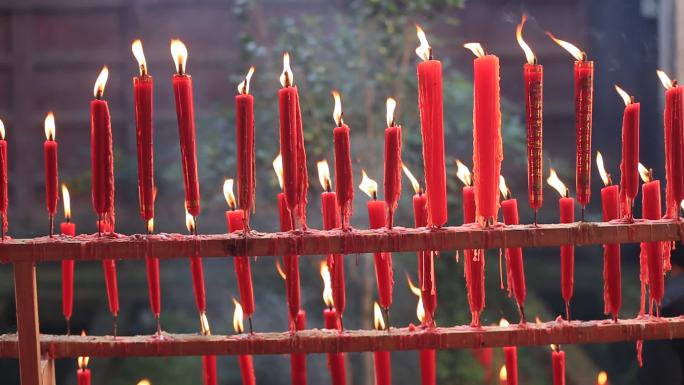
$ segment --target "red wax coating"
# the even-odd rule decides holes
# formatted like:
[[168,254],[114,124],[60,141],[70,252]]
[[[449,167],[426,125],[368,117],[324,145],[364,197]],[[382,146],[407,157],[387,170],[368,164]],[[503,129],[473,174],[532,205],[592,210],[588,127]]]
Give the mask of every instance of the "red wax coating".
[[525,89],[525,97],[527,136],[528,174],[528,200],[531,207],[535,210],[540,209],[543,203],[543,158],[542,154],[543,146],[543,65],[531,64],[528,63],[523,66]]
[[6,233],[8,229],[7,213],[8,203],[8,172],[7,174],[8,166],[7,141],[3,139],[0,139],[0,213],[2,213],[3,219],[2,225]]
[[491,54],[474,59],[474,131],[473,150],[474,176],[476,196],[477,221],[481,222],[486,219],[491,218],[496,219],[498,215],[499,179],[503,155],[501,131],[501,120],[499,82],[499,58]]
[[[562,296],[567,306],[568,305],[573,295],[574,285],[574,245],[565,245],[560,247],[561,259],[561,280]],[[560,223],[574,223],[574,199],[570,197],[564,197],[559,199],[560,215]]]
[[666,166],[666,213],[669,218],[678,218],[679,204],[684,197],[684,115],[683,117],[684,90],[683,86],[669,87],[665,93],[664,130]]
[[[333,301],[339,315],[343,315],[346,305],[346,293],[344,269],[344,256],[340,254],[331,254],[327,256],[327,262],[331,277],[331,286],[333,297]],[[341,226],[340,215],[337,204],[336,192],[325,192],[321,194],[322,208],[323,226],[324,230],[332,230]]]
[[110,116],[107,101],[95,99],[91,101],[91,155],[92,177],[92,203],[95,211],[100,217],[108,213],[113,214],[114,198],[114,165],[112,141],[112,134]]
[[[434,253],[430,251],[418,251],[418,277],[424,309],[426,314],[425,323],[432,323],[432,318],[437,306],[437,297],[434,264]],[[420,193],[413,196],[414,224],[416,228],[427,226],[428,220],[428,211],[427,207],[428,195]]]
[[[346,371],[344,357],[344,353],[328,353],[328,369],[330,372],[333,385],[346,385]],[[324,317],[324,324],[326,329],[337,330],[341,330],[341,326],[339,317],[335,308],[325,309],[323,313]]]
[[[291,384],[298,384],[305,385],[307,384],[306,367],[306,354],[297,353],[299,354],[290,354],[291,362]],[[296,331],[306,330],[306,314],[304,310],[300,310],[297,316],[296,321]]]
[[193,216],[198,216],[200,212],[200,193],[196,149],[195,126],[193,96],[192,77],[186,74],[183,75],[173,74],[173,88],[174,92],[180,143],[182,166],[185,190],[185,202],[186,210]]
[[447,220],[446,176],[445,165],[444,131],[443,126],[443,106],[442,73],[441,62],[436,60],[426,60],[417,65],[418,87],[418,97],[423,147],[426,193],[428,197],[428,222],[430,226],[443,226]]
[[213,355],[209,356],[202,356],[203,378],[203,385],[217,385],[216,356]]
[[[290,329],[294,331],[294,322],[301,307],[299,269],[299,255],[284,255],[286,294],[288,304],[289,318],[291,321]],[[280,224],[280,231],[285,232],[293,229],[292,219],[288,210],[285,194],[279,192],[278,197]]]
[[190,257],[190,264],[193,287],[198,312],[202,313],[206,312],[206,298],[204,281],[203,274],[203,269],[202,258],[197,255]]
[[[621,266],[620,244],[604,244],[604,268],[603,272],[604,284],[604,314],[612,314],[613,318],[617,318],[621,307]],[[618,197],[619,194],[617,185],[610,185],[601,189],[601,194],[603,221],[606,222],[619,218],[620,204]]]
[[462,190],[463,200],[462,198],[464,224],[475,223],[476,214],[475,203],[475,188],[472,186],[464,186]]
[[[250,316],[255,312],[255,307],[250,260],[248,256],[235,256],[233,260],[240,296],[240,300],[243,310],[246,315]],[[240,210],[225,211],[228,232],[232,233],[244,230],[244,212]]]
[[248,94],[240,94],[235,97],[236,111],[236,133],[237,155],[237,165],[238,173],[237,182],[238,200],[241,209],[248,213],[254,210],[255,194],[255,164],[254,129],[254,99],[252,95]]
[[352,213],[352,208],[354,192],[351,157],[350,142],[350,127],[343,123],[339,127],[335,127],[333,131],[335,164],[335,189],[337,193],[337,201],[339,209],[341,212],[343,229],[349,227],[349,218]]
[[298,216],[302,226],[306,228],[306,211],[308,184],[308,179],[301,114],[297,87],[283,87],[278,91],[280,119],[280,149],[282,157],[283,167],[284,190],[289,209],[294,215]]
[[155,316],[159,316],[161,309],[160,279],[159,263],[159,259],[151,255],[146,255],[146,269],[150,307],[151,311]]
[[[72,317],[73,308],[74,273],[74,260],[64,260],[61,262],[62,268],[61,272],[62,274],[62,309],[64,317],[68,320]],[[75,230],[76,232],[75,224],[71,222],[64,222],[60,224],[60,231],[62,235],[71,236],[75,236]]]
[[[480,326],[479,315],[483,309],[485,301],[485,263],[484,250],[469,250],[464,250],[464,265],[469,304],[471,313],[471,324],[475,326]],[[465,186],[463,189],[463,198],[464,224],[475,223],[476,214],[475,205],[475,188],[471,186]]]
[[[642,244],[642,249],[645,249],[647,265],[649,290],[651,300],[659,304],[662,299],[664,292],[664,276],[662,246],[661,242],[650,242]],[[648,220],[657,220],[661,218],[660,185],[659,179],[642,184],[642,218]]]
[[91,373],[90,369],[78,369],[77,372],[77,384],[80,385],[91,385]]
[[517,352],[517,347],[513,346],[503,347],[504,353],[504,358],[507,376],[506,385],[518,385],[518,375]]
[[392,381],[391,370],[391,357],[389,351],[377,351],[373,353],[374,357],[375,377],[375,385],[391,385]]
[[[526,295],[526,288],[522,247],[506,248],[506,262],[507,278],[509,293],[514,295],[518,305],[523,306]],[[518,208],[516,199],[507,199],[502,202],[502,206],[504,221],[505,225],[515,225],[519,224]]]
[[640,103],[631,103],[625,107],[623,115],[622,134],[622,159],[620,167],[621,173],[620,187],[621,207],[623,215],[627,217],[632,217],[632,209],[634,200],[638,192],[639,178],[638,172],[639,150],[640,114]]
[[136,132],[137,155],[138,167],[138,180],[140,215],[146,221],[154,217],[154,190],[155,186],[154,177],[153,126],[153,78],[147,75],[133,77],[133,79]]
[[565,351],[557,351],[553,350],[552,353],[552,365],[553,385],[565,385]]
[[591,171],[592,157],[591,153],[593,93],[593,80],[594,66],[593,61],[589,61],[583,60],[574,62],[575,107],[576,133],[576,185],[577,199],[581,206],[585,206],[589,203],[591,194]]
[[[389,209],[390,221],[391,222],[401,194],[401,175],[402,177],[401,158],[402,132],[400,125],[386,128],[385,133],[384,164],[384,186],[385,200]],[[392,227],[392,222],[388,224]]]
[[421,373],[421,385],[432,385],[436,384],[436,351],[432,349],[428,349],[426,350],[421,350],[419,354]]
[[255,385],[256,384],[253,365],[253,360],[251,355],[239,355],[239,364],[242,380],[242,385]]
[[[393,278],[392,255],[390,252],[381,252],[379,253],[374,253],[375,270],[378,293],[379,303],[383,308],[389,308],[392,303]],[[386,209],[387,205],[384,201],[372,200],[367,203],[367,205],[370,227],[372,229],[378,229],[386,226]]]
[[[106,290],[107,293],[109,309],[113,316],[117,316],[119,311],[119,305],[118,282],[116,268],[116,261],[113,259],[106,259],[102,261],[104,273]],[[114,231],[113,225],[106,221],[97,221],[96,225],[97,225],[99,231],[105,233]]]
[[58,199],[58,143],[53,140],[46,140],[44,143],[44,155],[45,177],[46,205],[47,210],[50,216],[54,216],[56,212]]

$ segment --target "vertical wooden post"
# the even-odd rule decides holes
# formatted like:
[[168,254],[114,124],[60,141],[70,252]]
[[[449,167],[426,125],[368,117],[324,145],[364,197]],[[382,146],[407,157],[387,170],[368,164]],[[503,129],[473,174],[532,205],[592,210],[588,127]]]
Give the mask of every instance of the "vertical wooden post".
[[15,292],[19,358],[21,385],[40,385],[41,369],[39,333],[39,323],[37,297],[36,276],[35,262],[31,261],[14,262],[14,276]]

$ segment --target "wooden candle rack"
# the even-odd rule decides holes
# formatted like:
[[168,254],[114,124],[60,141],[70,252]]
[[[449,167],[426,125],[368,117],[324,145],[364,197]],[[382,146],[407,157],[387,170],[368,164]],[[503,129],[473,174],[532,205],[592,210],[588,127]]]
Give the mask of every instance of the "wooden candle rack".
[[17,334],[0,335],[0,357],[19,357],[22,385],[54,385],[54,359],[83,356],[166,356],[355,352],[390,350],[444,349],[558,344],[597,343],[638,340],[684,338],[684,317],[664,318],[644,317],[614,322],[610,320],[568,322],[560,320],[537,324],[512,325],[508,327],[490,326],[475,328],[468,326],[440,327],[431,329],[413,328],[392,328],[391,332],[366,330],[337,332],[326,330],[308,330],[295,333],[256,333],[252,335],[204,336],[193,334],[165,334],[161,340],[153,336],[120,337],[102,336],[56,336],[39,334],[35,263],[61,260],[144,259],[148,253],[159,258],[181,258],[198,254],[207,257],[224,257],[238,255],[263,256],[278,256],[287,254],[316,255],[339,253],[349,255],[382,251],[405,252],[423,250],[456,250],[481,248],[530,247],[560,246],[565,244],[596,245],[607,243],[634,243],[652,241],[682,241],[684,234],[684,221],[661,221],[622,222],[503,226],[484,229],[473,226],[447,227],[439,229],[413,229],[401,228],[374,230],[328,231],[312,230],[283,233],[261,233],[187,236],[178,234],[139,235],[83,235],[72,238],[63,237],[5,240],[0,246],[0,262],[13,263],[17,312]]

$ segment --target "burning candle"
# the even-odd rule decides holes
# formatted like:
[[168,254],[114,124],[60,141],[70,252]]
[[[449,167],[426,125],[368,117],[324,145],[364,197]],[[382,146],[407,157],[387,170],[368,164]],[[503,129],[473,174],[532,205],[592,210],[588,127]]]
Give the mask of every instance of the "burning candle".
[[7,144],[5,137],[5,128],[4,123],[0,119],[0,214],[1,218],[0,231],[0,238],[4,241],[5,233],[8,229],[7,208],[8,210],[8,175],[7,171],[8,167]]
[[187,48],[182,41],[175,39],[170,43],[171,54],[175,64],[176,72],[172,78],[180,142],[182,167],[184,177],[185,197],[185,205],[187,212],[191,214],[195,220],[200,213],[200,192],[196,151],[195,127],[193,94],[192,77],[186,73],[186,65],[188,54]]
[[625,104],[622,126],[622,159],[620,167],[621,172],[620,189],[620,204],[622,215],[630,220],[633,218],[633,208],[634,200],[638,192],[638,173],[639,145],[640,115],[640,103],[635,102],[634,97],[629,95],[619,87],[615,85],[616,90],[623,100]]
[[[70,335],[70,319],[72,315],[73,309],[74,272],[74,264],[76,262],[72,259],[66,259],[61,261],[62,285],[62,310],[67,326],[67,335]],[[76,228],[75,223],[71,223],[71,214],[70,197],[68,189],[66,185],[62,183],[61,187],[65,221],[60,224],[60,231],[63,236],[75,236]]]
[[280,151],[282,155],[284,182],[284,190],[289,209],[294,222],[294,218],[299,217],[301,228],[306,229],[306,214],[308,179],[302,122],[298,91],[295,85],[292,71],[290,67],[289,53],[285,52],[283,58],[283,71],[280,77],[282,88],[278,91],[280,124]]
[[501,129],[500,94],[499,89],[499,58],[494,55],[486,55],[484,50],[479,43],[468,43],[463,46],[475,53],[474,68],[473,158],[476,205],[476,219],[479,224],[492,225],[498,216],[499,196],[498,185],[503,155]]
[[589,203],[591,194],[591,150],[592,128],[593,90],[593,83],[594,65],[593,61],[588,61],[586,53],[568,42],[555,38],[551,33],[547,32],[548,36],[555,42],[566,50],[575,58],[574,69],[576,144],[576,187],[577,199],[583,209],[581,219],[584,220],[585,207]]
[[423,154],[428,211],[428,225],[435,227],[440,227],[446,223],[448,214],[447,208],[446,185],[443,114],[442,67],[440,61],[432,59],[432,50],[422,29],[416,24],[417,33],[420,43],[415,52],[423,61],[417,65],[418,87],[418,97],[423,148]]
[[[389,314],[389,308],[392,303],[393,278],[392,259],[392,254],[389,252],[375,252],[374,256],[375,270],[379,301],[384,310],[387,315]],[[377,199],[377,183],[368,177],[364,169],[362,172],[362,181],[358,187],[372,199],[367,204],[370,229],[378,229],[386,226],[386,203]]]
[[[431,251],[418,251],[418,277],[425,316],[427,323],[432,325],[437,304],[437,299],[434,263],[434,253]],[[414,224],[416,228],[422,227],[426,227],[428,223],[427,216],[428,218],[427,202],[428,198],[420,186],[418,181],[406,166],[402,164],[403,171],[411,182],[415,192],[413,200]]]
[[[285,268],[287,272],[283,274],[286,284],[286,295],[288,304],[289,324],[290,331],[296,330],[295,321],[301,306],[300,290],[299,259],[299,255],[285,255],[284,260]],[[285,192],[282,192],[277,195],[279,209],[280,225],[280,231],[284,232],[293,230],[293,222],[287,204]],[[273,165],[281,190],[283,187],[283,176],[282,157],[280,154],[273,160]]]
[[551,344],[552,366],[553,385],[565,385],[565,352],[561,350],[559,345]]
[[[504,357],[506,372],[506,385],[518,385],[518,375],[517,352],[517,346],[507,346],[503,348],[504,352]],[[509,327],[509,322],[505,319],[501,319],[499,325],[501,327],[505,328]]]
[[[78,364],[77,375],[77,385],[91,385],[91,370],[87,368],[89,361],[89,357],[86,356],[84,357],[79,356],[77,360]],[[85,332],[82,332],[81,336],[85,336]]]
[[658,70],[657,73],[662,83],[666,90],[665,95],[664,126],[665,152],[666,188],[666,216],[671,219],[678,218],[679,207],[680,203],[684,197],[684,119],[682,116],[683,112],[684,94],[684,87],[680,86],[676,80],[671,80],[664,71]]
[[[656,304],[656,312],[658,312],[660,303],[664,294],[664,273],[663,248],[661,242],[646,242],[641,243],[640,274],[642,290],[642,294],[640,314],[643,314],[645,310],[645,285],[648,284],[650,297],[649,304],[649,313],[652,313],[653,302]],[[653,180],[651,170],[647,169],[639,163],[639,172],[641,177],[644,182],[642,186],[642,217],[646,220],[657,220],[661,218],[660,184],[660,180]]]
[[[334,107],[333,116],[336,126],[333,131],[335,164],[335,188],[337,195],[337,202],[340,214],[343,229],[348,229],[349,225],[349,218],[352,212],[353,196],[354,196],[352,167],[350,145],[350,128],[342,119],[343,114],[340,95],[337,91],[333,91],[332,94],[335,102]],[[335,291],[333,284],[333,292]]]
[[[190,259],[190,267],[194,294],[198,311],[200,315],[200,320],[205,319],[204,315],[206,312],[206,299],[204,279],[202,260],[202,258],[196,249]],[[196,226],[194,218],[187,210],[186,212],[186,227],[191,235],[196,233]],[[204,323],[200,321],[201,330],[202,334],[206,334],[207,332],[204,327]]]
[[[484,308],[485,300],[485,276],[484,271],[485,265],[484,250],[479,249],[475,250],[468,249],[464,251],[464,266],[468,297],[471,314],[471,326],[480,326],[479,315]],[[472,180],[470,171],[464,164],[457,160],[457,176],[464,184],[462,192],[462,196],[464,219],[464,224],[471,224],[476,222],[476,189],[472,184]]]
[[507,373],[505,364],[501,366],[499,373],[499,384],[502,385],[507,385]]
[[[243,309],[249,318],[250,326],[250,331],[252,323],[251,319],[255,309],[251,269],[250,261],[248,256],[234,256],[233,258],[235,271],[239,290],[241,303],[244,304]],[[223,189],[224,196],[229,207],[229,211],[225,212],[227,227],[229,233],[233,233],[244,230],[244,211],[238,211],[234,194],[233,193],[233,179],[228,179],[224,182]]]
[[134,103],[135,109],[137,155],[138,167],[138,186],[140,213],[142,219],[147,223],[154,218],[154,202],[155,198],[153,132],[153,78],[149,75],[141,41],[136,39],[132,44],[132,51],[138,63],[140,75],[133,77]]
[[[524,302],[526,295],[526,288],[522,248],[517,247],[515,248],[506,248],[506,260],[507,282],[509,296],[514,295],[519,309],[521,323],[525,322]],[[506,185],[504,177],[500,175],[500,183],[499,187],[503,198],[502,206],[504,221],[505,225],[518,225],[519,223],[517,200],[511,197],[510,189]]]
[[[254,373],[252,357],[251,355],[239,355],[239,364],[243,385],[255,385],[256,382]],[[237,300],[233,298],[233,301],[235,305],[233,320],[233,326],[236,333],[239,334],[243,333],[244,329],[243,324],[243,310],[241,304]]]
[[245,219],[245,230],[249,230],[249,220],[250,212],[254,210],[255,192],[255,185],[256,181],[255,174],[254,126],[254,98],[249,93],[250,80],[256,68],[251,66],[245,78],[238,86],[238,94],[235,99],[236,107],[236,131],[237,153],[237,162],[238,176],[237,180],[239,203]]
[[[436,351],[433,349],[422,349],[419,353],[420,366],[421,370],[421,385],[432,385],[436,383]],[[413,283],[408,273],[406,273],[407,282],[412,293],[418,297],[418,301],[416,310],[416,314],[419,321],[424,325],[426,324],[426,317],[427,309],[425,309],[425,302],[422,296],[422,290],[416,287]]]
[[387,126],[385,133],[384,166],[384,185],[385,199],[388,211],[388,216],[387,227],[392,229],[394,213],[401,193],[401,158],[402,132],[401,127],[395,123],[394,117],[394,113],[396,106],[396,101],[392,98],[388,98],[386,104],[387,110],[386,114]]
[[608,385],[608,376],[606,372],[604,371],[600,371],[597,376],[597,378],[596,385]]
[[[391,377],[391,357],[389,351],[376,351],[372,354],[374,355],[375,379],[375,385],[391,385],[392,382]],[[385,330],[385,324],[380,307],[377,302],[374,302],[374,325],[376,330]]]
[[[562,296],[564,300],[566,309],[566,319],[570,321],[570,301],[573,295],[574,285],[574,245],[565,245],[560,247],[561,261],[561,280]],[[551,167],[547,183],[559,192],[561,197],[559,200],[560,223],[574,223],[574,199],[569,196],[568,188],[565,185],[559,178],[555,170]]]
[[92,177],[92,196],[93,206],[99,220],[106,220],[114,225],[114,170],[111,123],[109,110],[107,102],[103,99],[103,95],[108,76],[108,68],[104,65],[95,83],[94,90],[94,98],[91,102],[90,108],[91,118],[91,155]]
[[52,236],[53,232],[53,227],[54,217],[57,208],[58,194],[58,145],[55,139],[55,122],[53,113],[49,112],[45,119],[44,124],[46,139],[44,143],[45,186],[46,196],[46,207],[48,212],[50,225],[49,230],[49,235]]
[[[621,304],[621,265],[620,244],[604,244],[604,268],[603,272],[604,282],[604,314],[610,313],[613,319],[617,321]],[[606,222],[619,218],[620,204],[618,197],[619,193],[617,185],[613,185],[611,175],[605,170],[603,158],[600,152],[597,152],[596,161],[600,175],[605,187],[601,189],[601,196],[603,221]],[[631,200],[625,203],[631,204]]]
[[[146,255],[146,269],[148,288],[148,292],[150,304],[150,308],[155,318],[157,326],[157,335],[161,336],[160,314],[161,310],[160,276],[159,265],[159,259],[152,255],[149,251]],[[154,230],[154,218],[150,218],[147,222],[147,230],[148,234],[153,234]]]
[[[326,262],[321,262],[320,273],[324,284],[323,297],[324,302],[327,308],[323,312],[325,329],[342,331],[341,319],[336,309],[334,302],[330,270]],[[344,353],[328,353],[328,365],[333,385],[346,385],[346,371]]]
[[516,30],[516,37],[518,42],[525,54],[527,62],[523,67],[525,94],[525,105],[527,133],[527,148],[528,160],[527,164],[528,186],[528,201],[534,211],[535,225],[537,221],[537,214],[543,203],[543,159],[542,155],[543,143],[543,66],[537,63],[537,58],[522,37],[522,30],[527,18],[524,14],[521,21]]
[[[216,355],[203,355],[202,358],[202,371],[203,385],[217,385],[217,378],[216,359]],[[201,327],[203,334],[208,336],[211,335],[211,332],[208,320],[205,313],[201,313],[200,318]]]

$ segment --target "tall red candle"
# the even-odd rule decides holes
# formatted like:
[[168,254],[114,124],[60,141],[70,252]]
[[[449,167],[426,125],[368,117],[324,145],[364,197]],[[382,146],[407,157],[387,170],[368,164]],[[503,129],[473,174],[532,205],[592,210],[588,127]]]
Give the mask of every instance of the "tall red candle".
[[[307,384],[306,365],[306,354],[300,353],[294,353],[290,355],[291,373],[291,384],[300,384],[305,385]],[[296,329],[297,331],[306,330],[306,312],[300,309],[297,315],[295,322]]]
[[342,116],[343,114],[339,92],[333,91],[333,95],[335,103],[333,116],[337,126],[333,130],[334,152],[335,160],[335,188],[337,196],[337,203],[339,208],[342,228],[346,230],[349,226],[349,218],[352,212],[353,198],[354,194],[350,142],[350,129],[348,125],[344,123]]
[[92,177],[92,199],[94,209],[99,219],[104,219],[106,214],[108,222],[114,223],[114,179],[112,133],[109,109],[107,103],[103,98],[104,89],[108,76],[108,70],[105,65],[96,81],[94,89],[94,98],[91,102],[90,108],[91,118],[91,155]]
[[432,58],[432,50],[422,29],[417,25],[417,34],[421,44],[416,50],[417,54],[423,61],[417,65],[418,88],[418,98],[420,115],[426,190],[428,210],[428,225],[436,227],[440,227],[446,223],[448,215],[447,208],[445,158],[443,116],[442,66],[441,62]]
[[254,210],[256,180],[255,175],[254,121],[254,98],[249,93],[250,80],[255,70],[255,67],[251,67],[243,81],[238,86],[238,94],[235,99],[236,111],[237,168],[238,202],[244,214],[247,226],[249,226],[249,218],[250,212]]
[[[504,354],[504,359],[506,371],[506,385],[518,385],[518,375],[517,352],[517,346],[507,346],[503,348]],[[508,321],[503,318],[500,322],[500,326],[504,327],[508,327],[509,325]]]
[[7,143],[5,136],[5,128],[4,123],[0,119],[0,216],[2,216],[0,227],[0,232],[2,235],[2,240],[4,240],[4,235],[8,228],[7,212],[8,206],[8,166]]
[[[331,279],[331,275],[328,264],[325,262],[321,264],[320,273],[324,283],[323,297],[324,302],[327,307],[323,312],[324,320],[324,327],[327,329],[341,331],[342,329],[340,317],[334,305]],[[328,353],[328,369],[330,372],[333,385],[346,385],[346,373],[344,353]]]
[[[116,320],[119,310],[119,303],[118,282],[116,268],[116,259],[104,259],[102,263],[104,274],[106,291],[108,299],[108,303],[110,312]],[[114,231],[114,226],[110,223],[106,221],[97,221],[98,232],[105,233],[110,233]],[[116,330],[114,330],[115,334]]]
[[216,356],[214,355],[209,355],[205,356],[202,356],[203,380],[203,385],[216,385],[218,384],[216,371],[217,373]]
[[622,160],[620,166],[621,173],[620,186],[620,204],[622,216],[631,219],[633,216],[633,208],[634,200],[638,192],[638,183],[639,179],[638,172],[639,150],[640,114],[640,103],[636,103],[633,98],[615,84],[616,90],[621,96],[625,104],[625,108],[623,113],[622,132]]
[[294,83],[293,74],[289,62],[289,54],[285,53],[283,58],[284,68],[280,78],[282,88],[278,91],[280,126],[280,152],[282,156],[284,181],[283,188],[291,215],[298,218],[302,228],[306,228],[306,214],[308,179],[302,122],[298,91]]
[[666,216],[669,218],[679,218],[679,205],[684,197],[684,107],[684,87],[678,85],[677,80],[672,80],[662,71],[656,71],[663,85],[666,89],[665,96],[664,125],[666,185]]
[[139,65],[140,75],[133,77],[134,105],[135,113],[138,174],[138,189],[140,213],[142,219],[146,222],[154,218],[154,203],[155,197],[154,166],[153,137],[153,78],[149,75],[141,41],[136,39],[132,44],[132,51]]
[[[238,287],[240,294],[240,301],[243,307],[243,311],[250,319],[255,310],[255,307],[250,260],[248,256],[234,256],[233,258],[235,271],[237,279]],[[227,227],[229,233],[234,233],[244,229],[244,212],[236,210],[237,206],[233,192],[233,179],[227,179],[224,184],[223,188],[224,194],[230,210],[225,212]]]
[[[159,320],[161,309],[160,277],[159,259],[150,252],[146,253],[146,270],[150,308],[157,322],[157,332],[161,333]],[[154,231],[154,219],[152,218],[147,221],[147,230],[148,234],[152,234]]]
[[[243,383],[243,385],[256,385],[252,356],[250,355],[238,355],[239,362],[239,366]],[[241,304],[237,300],[233,299],[235,305],[235,309],[233,319],[233,326],[236,333],[240,334],[244,332],[243,321],[243,310]]]
[[[64,317],[67,322],[67,333],[70,334],[69,322],[72,315],[73,309],[74,272],[74,267],[75,261],[71,259],[67,260],[62,260],[61,264],[62,284],[62,310]],[[69,193],[66,184],[61,184],[62,191],[65,221],[60,224],[60,233],[65,236],[75,236],[76,228],[75,223],[71,222],[71,210]]]
[[[620,244],[604,244],[604,268],[603,272],[604,282],[604,314],[610,313],[613,319],[617,320],[621,306],[621,281]],[[610,174],[606,172],[601,154],[597,151],[597,166],[605,187],[601,189],[602,215],[604,223],[620,218],[620,202],[618,198],[620,193],[617,185],[612,185],[612,180]],[[631,204],[631,201],[625,203]]]
[[396,101],[392,98],[387,98],[387,127],[385,131],[384,166],[384,183],[385,201],[387,205],[388,213],[388,218],[387,225],[390,229],[393,225],[394,212],[396,209],[401,192],[401,156],[402,134],[401,126],[396,124],[394,118],[394,113],[396,106]]
[[[562,297],[565,303],[566,311],[566,319],[570,319],[570,301],[573,295],[574,285],[574,245],[565,245],[560,247],[561,261],[561,287]],[[551,168],[549,177],[547,178],[547,182],[558,191],[561,196],[559,200],[560,223],[574,223],[574,199],[568,196],[569,194],[568,190],[564,183],[561,181],[553,168]]]
[[46,206],[50,219],[50,227],[49,232],[51,236],[53,230],[52,225],[53,219],[57,209],[58,193],[58,144],[55,139],[55,122],[53,113],[49,112],[45,119],[45,128],[46,140],[44,144],[45,185],[46,197]]
[[171,53],[177,70],[172,79],[178,126],[181,157],[185,191],[185,208],[194,218],[200,214],[200,193],[196,149],[195,127],[193,94],[192,77],[186,73],[186,64],[188,53],[185,45],[179,40],[173,39],[171,43]]
[[77,382],[78,385],[91,385],[91,371],[87,367],[89,361],[89,357],[78,357]]
[[[338,211],[336,192],[331,191],[332,185],[329,175],[328,163],[324,160],[317,163],[319,179],[324,191],[321,195],[321,202],[323,225],[323,230],[330,230],[341,227],[340,213]],[[344,273],[344,256],[341,254],[329,254],[327,257],[327,262],[332,278],[331,288],[333,297],[335,301],[336,312],[342,317],[346,306],[346,299]]]
[[[206,313],[206,294],[204,280],[203,267],[202,258],[196,249],[190,257],[190,267],[194,294],[197,308],[200,315]],[[186,211],[186,226],[191,235],[196,233],[196,226],[193,215]]]
[[[641,272],[642,284],[642,298],[644,294],[643,290],[643,286],[646,282],[649,287],[650,309],[653,303],[659,306],[664,294],[664,273],[663,248],[661,242],[647,242],[641,244],[642,255],[646,255],[642,260]],[[652,173],[641,166],[640,171],[645,182],[642,186],[642,217],[646,220],[657,220],[661,218],[660,181],[652,179]],[[642,313],[643,311],[643,297],[642,299]]]
[[474,78],[473,149],[474,183],[476,195],[476,219],[478,223],[494,223],[498,215],[499,199],[498,183],[503,157],[501,130],[501,120],[499,82],[499,58],[494,55],[485,55],[484,50],[479,43],[469,43],[464,46],[471,49],[477,57],[474,61]]
[[[526,294],[526,287],[522,247],[506,248],[506,262],[507,280],[509,291],[509,295],[514,295],[520,311],[521,322],[525,321],[524,305]],[[503,196],[502,206],[504,221],[505,225],[518,225],[519,223],[517,200],[511,197],[511,192],[506,186],[504,178],[501,177],[500,189]]]
[[[374,358],[375,378],[375,385],[391,385],[392,381],[391,370],[391,356],[389,351],[375,351],[373,354]],[[382,313],[377,302],[374,302],[374,322],[376,330],[385,330],[385,324],[382,317]]]
[[552,371],[553,385],[565,385],[565,352],[561,350],[557,345],[552,345]]

